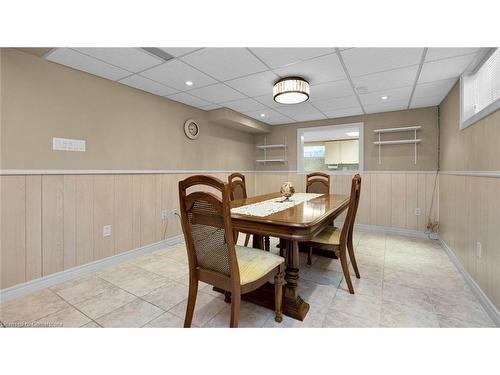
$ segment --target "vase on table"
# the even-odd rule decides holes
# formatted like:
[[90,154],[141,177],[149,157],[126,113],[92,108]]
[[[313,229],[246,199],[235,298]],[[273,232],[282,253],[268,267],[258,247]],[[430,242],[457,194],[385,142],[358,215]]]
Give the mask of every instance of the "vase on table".
[[281,202],[287,202],[291,200],[289,198],[295,193],[295,189],[292,183],[290,182],[285,182],[281,184],[280,194],[284,197],[286,198]]

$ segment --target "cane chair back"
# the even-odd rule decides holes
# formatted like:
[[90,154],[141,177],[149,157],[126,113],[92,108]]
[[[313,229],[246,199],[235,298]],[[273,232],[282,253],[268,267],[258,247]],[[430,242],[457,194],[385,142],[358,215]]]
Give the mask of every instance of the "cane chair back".
[[[195,272],[202,270],[217,274],[224,278],[230,279],[232,284],[239,284],[239,274],[230,218],[229,186],[218,179],[213,177],[197,175],[179,182],[180,208],[184,235],[188,252],[190,272]],[[197,191],[187,194],[187,189],[198,186],[208,186],[221,193],[221,199],[209,192]]]

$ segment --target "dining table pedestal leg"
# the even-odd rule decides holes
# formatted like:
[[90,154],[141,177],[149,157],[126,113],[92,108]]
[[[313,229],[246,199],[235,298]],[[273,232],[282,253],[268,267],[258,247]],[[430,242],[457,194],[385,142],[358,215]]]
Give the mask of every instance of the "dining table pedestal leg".
[[[298,294],[299,264],[299,250],[297,241],[284,240],[286,264],[285,277],[286,284],[283,291],[283,296],[282,313],[292,318],[303,321],[306,316],[309,309],[309,304],[304,301]],[[274,284],[267,283],[260,288],[250,293],[242,295],[242,299],[274,310]],[[254,235],[253,245],[256,248],[264,249],[262,236]]]
[[298,294],[299,264],[299,249],[297,241],[289,240],[285,241],[286,247],[286,264],[285,277],[286,285],[284,286],[283,301],[283,309],[286,315],[302,321],[305,317],[309,309],[309,304],[304,301]]

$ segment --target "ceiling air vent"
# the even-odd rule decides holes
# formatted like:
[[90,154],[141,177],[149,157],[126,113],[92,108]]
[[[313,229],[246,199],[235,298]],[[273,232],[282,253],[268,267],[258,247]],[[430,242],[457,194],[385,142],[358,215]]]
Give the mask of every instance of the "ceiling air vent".
[[143,47],[142,49],[159,58],[165,61],[168,61],[174,58],[173,56],[165,52],[159,48],[149,47]]

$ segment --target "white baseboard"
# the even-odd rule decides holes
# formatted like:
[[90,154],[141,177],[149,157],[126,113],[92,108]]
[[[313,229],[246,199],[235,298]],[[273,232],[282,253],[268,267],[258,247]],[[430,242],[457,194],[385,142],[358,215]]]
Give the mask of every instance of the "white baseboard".
[[168,245],[172,245],[183,242],[183,235],[178,235],[156,243],[151,244],[119,254],[82,265],[49,275],[1,290],[0,291],[0,302],[4,302],[22,297],[32,293],[60,283],[68,281],[92,272],[94,272],[110,266],[115,265],[134,258],[144,254],[150,253],[161,249]]
[[439,241],[442,247],[445,251],[473,293],[478,299],[481,304],[491,318],[498,327],[500,327],[500,312],[493,303],[473,279],[461,263],[452,250],[440,237]]
[[[364,224],[355,224],[353,229],[365,232],[371,232],[392,234],[412,237],[437,239],[435,234],[430,236],[426,233],[421,231],[406,229],[402,228],[388,227],[379,226]],[[336,220],[335,225],[341,229],[343,222],[337,222]]]

